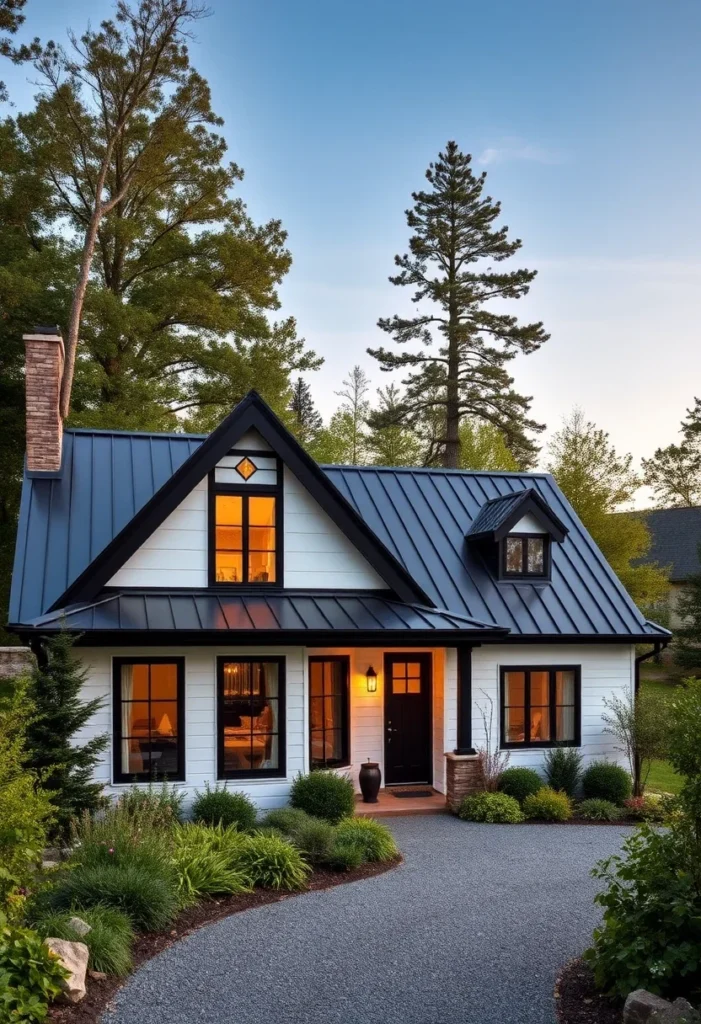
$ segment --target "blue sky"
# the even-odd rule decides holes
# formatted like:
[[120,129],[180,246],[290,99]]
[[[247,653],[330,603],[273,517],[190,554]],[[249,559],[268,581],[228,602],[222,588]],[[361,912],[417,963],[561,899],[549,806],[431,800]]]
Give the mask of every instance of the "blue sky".
[[[407,307],[407,296],[387,282],[395,252],[405,250],[408,234],[403,214],[429,163],[452,137],[488,172],[488,192],[502,201],[504,220],[524,243],[520,263],[540,270],[529,298],[511,305],[520,316],[543,320],[552,337],[539,353],[513,363],[517,389],[534,396],[533,414],[553,431],[575,403],[610,433],[617,446],[639,457],[675,439],[680,418],[701,388],[700,298],[701,292],[700,114],[701,96],[701,4],[694,0],[590,0],[585,4],[540,0],[507,0],[419,3],[413,0],[341,3],[336,0],[211,0],[213,15],[198,25],[192,60],[212,84],[215,109],[225,118],[230,154],[247,172],[240,190],[255,218],[281,217],[295,262],[281,293],[284,313],[296,315],[300,331],[327,362],[310,380],[320,409],[328,416],[336,402],[333,393],[352,364],[360,361],[376,385],[387,383],[364,349],[385,341],[376,319]],[[90,17],[95,24],[112,5],[94,0],[27,0],[27,34],[64,39],[67,26],[80,30]],[[24,69],[3,68],[13,99],[21,109],[33,94]]]

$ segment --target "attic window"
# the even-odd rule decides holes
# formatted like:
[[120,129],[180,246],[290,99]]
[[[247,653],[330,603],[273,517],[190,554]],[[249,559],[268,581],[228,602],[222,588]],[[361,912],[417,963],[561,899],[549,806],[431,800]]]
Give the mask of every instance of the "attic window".
[[246,481],[251,478],[253,474],[257,471],[257,467],[249,458],[245,457],[234,467],[241,476]]
[[502,559],[502,575],[507,578],[547,578],[549,574],[549,547],[550,539],[547,534],[509,534],[504,539],[502,543],[503,554]]

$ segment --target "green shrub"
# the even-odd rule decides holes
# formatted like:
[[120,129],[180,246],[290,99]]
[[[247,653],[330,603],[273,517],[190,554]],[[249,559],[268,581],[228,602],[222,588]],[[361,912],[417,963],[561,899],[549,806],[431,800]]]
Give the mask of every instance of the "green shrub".
[[298,808],[288,807],[284,807],[271,810],[266,816],[263,821],[263,826],[274,828],[278,830],[285,835],[292,835],[304,823],[310,820],[310,816],[304,811]]
[[178,888],[181,904],[186,905],[204,896],[225,895],[249,891],[252,883],[245,873],[235,866],[244,836],[233,827],[225,830],[221,825],[215,828],[198,823],[189,823],[179,827],[175,832],[174,860],[178,876]]
[[526,796],[539,791],[544,785],[542,778],[535,770],[524,767],[512,767],[507,769],[500,775],[498,789],[502,792],[514,798],[521,804]]
[[66,873],[48,894],[49,905],[56,910],[86,909],[102,905],[122,910],[129,918],[136,929],[143,931],[162,931],[173,919],[179,907],[179,900],[176,875],[170,864],[162,871],[155,871],[152,866],[138,863],[78,867]]
[[274,835],[253,834],[246,837],[237,852],[236,866],[249,878],[254,886],[275,889],[296,890],[304,888],[310,869],[297,848],[286,840]]
[[623,844],[623,856],[617,855],[599,863],[592,873],[608,886],[594,898],[603,909],[603,923],[594,933],[593,946],[584,955],[593,967],[596,985],[605,991],[624,997],[633,989],[644,988],[657,994],[673,996],[699,991],[701,957],[701,888],[699,884],[699,843],[689,822],[674,822],[669,830],[658,831],[646,824],[641,825]]
[[40,936],[34,931],[23,928],[16,928],[0,922],[0,1020],[22,1024],[45,1021],[49,1004],[58,996],[67,973],[56,957],[51,954]]
[[[52,937],[85,943],[89,950],[89,969],[121,977],[130,973],[132,966],[131,948],[133,937],[133,929],[129,918],[122,912],[114,908],[97,906],[92,909],[51,914],[39,920],[36,925],[37,932],[44,937]],[[76,915],[91,926],[91,931],[84,936],[75,931],[68,922]]]
[[13,683],[3,681],[0,685],[0,911],[9,910],[7,901],[14,890],[29,883],[46,844],[46,831],[54,812],[47,795],[41,788],[37,774],[25,768],[25,732],[35,710],[26,696],[26,686],[23,682]]
[[193,821],[200,822],[210,825],[216,825],[220,824],[226,827],[234,825],[241,831],[249,831],[254,827],[257,815],[257,810],[250,798],[243,793],[233,792],[217,786],[213,789],[207,783],[205,793],[196,793],[192,811]]
[[74,824],[73,831],[74,854],[73,861],[87,867],[116,864],[123,865],[137,863],[162,872],[171,860],[173,847],[173,833],[177,823],[172,806],[157,797],[151,798],[148,793],[141,793],[137,796],[132,792],[124,795],[96,815],[85,814]]
[[524,802],[523,809],[525,815],[528,819],[544,821],[565,821],[572,818],[573,812],[571,801],[565,793],[555,791],[545,786],[538,793],[529,795]]
[[355,817],[342,820],[336,827],[335,832],[336,842],[343,846],[347,844],[355,846],[361,850],[365,862],[387,862],[398,856],[399,852],[393,836],[389,829],[383,824],[368,817]]
[[294,808],[298,808],[315,817],[323,818],[335,824],[345,817],[351,817],[355,810],[355,797],[353,784],[347,776],[334,773],[336,772],[318,770],[306,775],[300,775],[294,780],[291,791],[291,803]]
[[583,759],[581,753],[575,748],[556,747],[546,752],[544,759],[544,771],[548,786],[555,791],[566,793],[570,798],[574,798],[578,792],[582,776],[582,767]]
[[621,809],[609,801],[596,798],[592,798],[584,801],[578,806],[578,815],[585,819],[595,821],[613,821],[621,819]]
[[364,861],[364,856],[362,847],[356,843],[335,839],[327,859],[327,863],[328,867],[335,871],[350,871],[356,869],[361,866]]
[[478,822],[499,823],[519,823],[524,820],[524,816],[515,798],[503,792],[481,792],[463,798],[458,811],[458,815],[462,820]]
[[185,794],[174,785],[170,786],[166,780],[159,785],[150,782],[146,788],[133,787],[118,800],[119,804],[124,808],[125,812],[136,819],[143,818],[147,816],[153,827],[169,828],[183,820],[183,806]]
[[327,861],[335,839],[334,827],[326,820],[307,816],[307,820],[300,822],[296,829],[289,834],[289,838],[300,851],[307,862],[313,865],[319,865]]
[[632,789],[630,774],[617,764],[605,761],[596,761],[589,765],[582,775],[582,788],[585,799],[594,798],[607,800],[621,807],[631,795]]

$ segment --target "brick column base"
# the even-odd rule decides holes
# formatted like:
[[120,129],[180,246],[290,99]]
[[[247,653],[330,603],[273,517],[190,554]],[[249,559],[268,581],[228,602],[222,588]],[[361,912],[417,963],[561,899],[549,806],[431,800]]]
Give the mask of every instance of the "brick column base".
[[478,755],[474,754],[462,755],[449,752],[445,754],[446,760],[446,799],[448,807],[452,812],[456,813],[463,798],[467,795],[480,791],[484,788],[482,770]]

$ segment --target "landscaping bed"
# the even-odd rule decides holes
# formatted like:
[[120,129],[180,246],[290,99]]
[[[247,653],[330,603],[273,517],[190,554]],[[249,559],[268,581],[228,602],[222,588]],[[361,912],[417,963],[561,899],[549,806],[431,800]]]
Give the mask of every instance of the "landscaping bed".
[[[400,856],[382,863],[367,863],[343,873],[321,869],[316,870],[309,879],[306,889],[298,892],[282,892],[278,890],[267,889],[201,902],[181,913],[167,932],[139,935],[135,941],[132,952],[134,970],[172,945],[200,928],[232,915],[264,905],[289,899],[307,892],[322,890],[379,875],[397,866],[402,861]],[[50,1010],[47,1020],[65,1024],[96,1024],[108,1009],[115,995],[128,979],[110,976],[100,980],[90,978],[85,1000],[75,1005],[54,1004]]]
[[567,963],[558,977],[555,988],[556,1010],[559,1024],[621,1024],[622,1020],[623,1000],[613,999],[601,994],[596,988],[591,967],[582,958],[574,958]]

